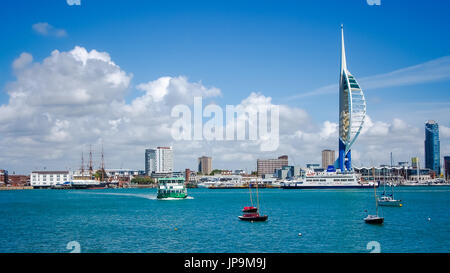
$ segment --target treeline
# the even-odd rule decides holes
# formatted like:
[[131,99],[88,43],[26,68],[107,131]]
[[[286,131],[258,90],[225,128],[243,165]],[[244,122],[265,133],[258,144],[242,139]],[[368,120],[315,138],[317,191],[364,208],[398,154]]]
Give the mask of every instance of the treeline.
[[131,181],[131,183],[136,184],[155,184],[156,182],[156,180],[150,177],[146,176],[136,176],[138,177],[134,177]]

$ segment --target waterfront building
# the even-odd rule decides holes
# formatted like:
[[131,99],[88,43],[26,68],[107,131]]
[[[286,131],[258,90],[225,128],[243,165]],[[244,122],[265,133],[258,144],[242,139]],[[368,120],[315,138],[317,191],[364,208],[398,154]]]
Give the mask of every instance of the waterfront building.
[[106,178],[107,176],[109,182],[118,181],[123,184],[124,183],[129,183],[134,177],[141,176],[145,176],[145,173],[146,174],[144,170],[124,169],[107,169],[105,170]]
[[8,182],[11,186],[16,187],[21,187],[28,186],[30,182],[30,177],[27,175],[23,175],[11,174],[13,175],[8,175]]
[[230,170],[220,170],[220,174],[223,175],[231,175],[234,173]]
[[30,185],[36,188],[46,188],[67,182],[71,182],[73,179],[73,175],[68,171],[33,171],[30,176]]
[[445,156],[444,159],[444,167],[445,171],[444,176],[446,180],[450,180],[450,156]]
[[173,171],[173,151],[172,147],[159,147],[152,149],[145,149],[145,170],[146,174],[150,176],[153,173],[169,173]]
[[300,167],[298,166],[284,166],[284,167],[275,171],[275,175],[274,176],[279,179],[288,179],[297,177],[301,176],[301,174],[302,172]]
[[333,150],[323,150],[322,153],[322,168],[327,169],[329,165],[334,165],[335,159],[335,151]]
[[129,176],[141,176],[145,175],[145,171],[144,170],[126,169],[106,169],[105,172],[109,178],[109,176],[115,176],[119,177],[124,176],[122,177]]
[[379,167],[355,167],[354,170],[358,175],[359,173],[364,181],[373,181],[373,180],[382,182],[387,181],[401,182],[408,181],[425,181],[433,179],[429,169],[422,169],[414,168],[407,166],[398,166],[382,165]]
[[287,154],[282,156],[278,157],[278,159],[258,159],[257,162],[257,175],[260,177],[265,174],[273,174],[277,168],[278,169],[279,169],[285,166],[288,166],[288,158]]
[[154,179],[163,178],[168,178],[173,177],[173,173],[171,172],[152,172],[150,175],[151,178],[156,178]]
[[211,174],[212,170],[212,159],[211,157],[203,156],[199,158],[198,159],[198,172],[202,174],[208,175]]
[[441,172],[440,171],[440,150],[439,129],[439,125],[435,121],[431,120],[425,124],[425,167],[430,169],[434,171],[437,176],[439,176]]
[[366,103],[363,91],[362,90],[356,80],[347,69],[346,56],[344,41],[344,33],[343,26],[341,26],[341,35],[342,39],[341,52],[341,65],[339,89],[339,152],[338,159],[335,163],[335,167],[343,171],[352,171],[351,156],[351,148],[362,130],[366,114]]
[[6,170],[0,170],[0,186],[6,186],[8,184],[9,180],[8,175],[8,171]]
[[185,182],[188,183],[190,182],[191,170],[189,169],[185,169]]

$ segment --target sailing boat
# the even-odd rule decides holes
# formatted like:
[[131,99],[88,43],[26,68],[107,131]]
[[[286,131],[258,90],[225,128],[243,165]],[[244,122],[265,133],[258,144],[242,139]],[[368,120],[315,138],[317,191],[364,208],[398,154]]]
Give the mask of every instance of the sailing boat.
[[252,197],[251,186],[249,182],[249,192],[251,204],[251,206],[244,207],[242,211],[244,213],[254,213],[258,212],[258,208],[253,206],[253,199]]
[[252,205],[251,207],[244,207],[243,212],[245,213],[241,216],[238,216],[239,219],[245,221],[249,221],[254,222],[254,221],[258,222],[262,222],[267,220],[269,216],[265,215],[261,216],[258,211],[259,211],[259,202],[258,185],[258,181],[256,181],[257,204],[257,207],[254,207],[253,204],[252,195],[250,187],[250,182],[249,184],[250,198]]
[[391,188],[392,191],[390,195],[386,195],[386,180],[384,183],[384,191],[381,197],[377,199],[380,206],[387,206],[398,207],[402,207],[402,205],[401,200],[395,200],[394,196],[394,192],[392,182],[391,185],[390,184]]
[[[379,217],[378,212],[378,201],[376,193],[376,187],[374,186],[375,199],[376,205],[376,215],[369,215],[365,218],[364,219],[365,222],[369,224],[383,224],[384,220],[384,217]],[[373,176],[375,179],[375,170],[373,167]]]

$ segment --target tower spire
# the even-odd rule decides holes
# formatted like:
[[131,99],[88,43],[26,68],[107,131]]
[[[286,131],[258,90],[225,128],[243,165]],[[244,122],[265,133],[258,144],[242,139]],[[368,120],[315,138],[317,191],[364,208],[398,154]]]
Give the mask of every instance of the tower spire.
[[341,76],[343,73],[343,71],[347,70],[346,55],[345,49],[344,36],[344,27],[342,23],[341,25]]

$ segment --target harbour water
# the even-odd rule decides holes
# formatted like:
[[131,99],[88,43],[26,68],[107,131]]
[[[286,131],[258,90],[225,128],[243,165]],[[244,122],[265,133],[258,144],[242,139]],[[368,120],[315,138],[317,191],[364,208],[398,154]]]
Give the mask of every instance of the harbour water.
[[450,187],[396,187],[396,197],[404,200],[403,207],[386,207],[379,210],[385,218],[385,224],[381,226],[368,225],[362,220],[366,215],[375,211],[374,191],[370,189],[346,190],[296,190],[266,189],[260,190],[261,213],[269,215],[269,221],[261,223],[240,222],[237,217],[244,206],[250,205],[248,190],[227,190],[189,189],[190,199],[171,201],[156,200],[156,189],[67,190],[42,190],[0,191],[0,252],[71,252],[66,247],[69,242],[75,241],[79,243],[82,252],[239,252],[316,252],[323,253],[346,252],[368,253],[367,244],[372,241],[379,242],[381,252],[450,252]]

